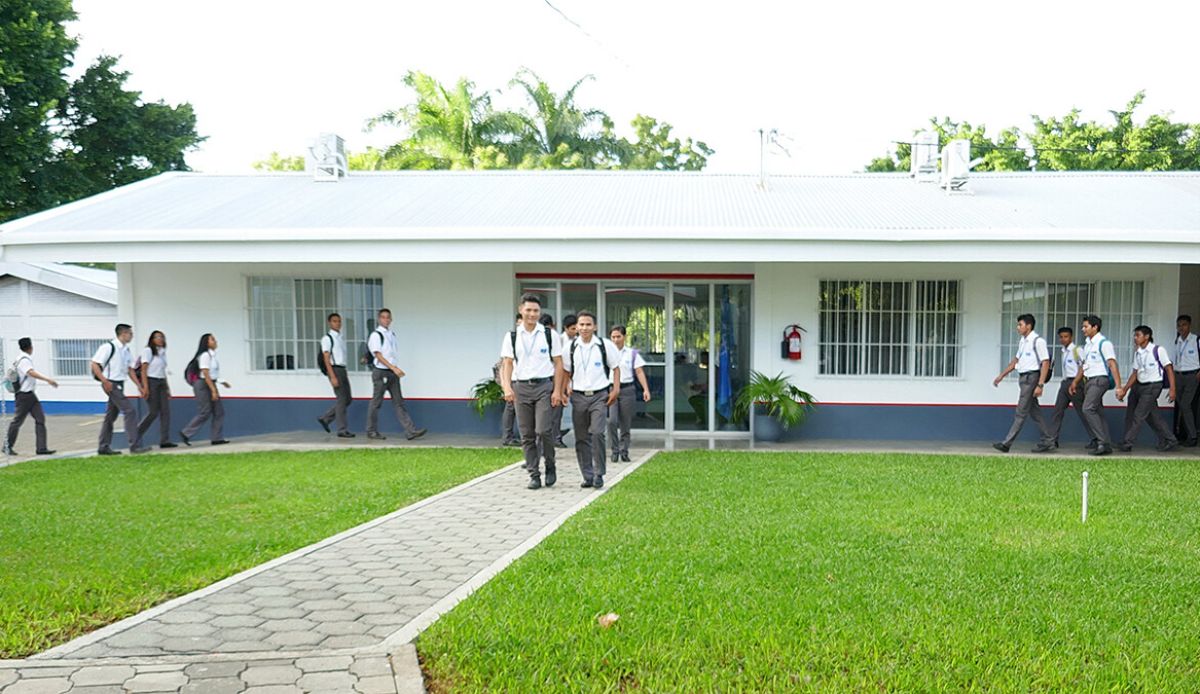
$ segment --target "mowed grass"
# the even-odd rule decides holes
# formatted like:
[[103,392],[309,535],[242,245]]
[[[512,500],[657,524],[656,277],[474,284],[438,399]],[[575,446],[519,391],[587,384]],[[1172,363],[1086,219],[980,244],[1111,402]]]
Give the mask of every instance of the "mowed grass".
[[[660,454],[430,628],[417,643],[434,692],[643,691],[647,692],[1029,690],[1200,691],[1200,467],[1195,460],[1080,460],[910,455],[686,453]],[[1092,505],[1088,523],[1080,523],[1080,472],[1090,469]],[[596,617],[612,611],[621,617],[605,630]]]
[[474,449],[387,450],[175,455],[27,462],[0,470],[0,659],[28,655],[309,544],[511,463],[517,458],[513,451]]

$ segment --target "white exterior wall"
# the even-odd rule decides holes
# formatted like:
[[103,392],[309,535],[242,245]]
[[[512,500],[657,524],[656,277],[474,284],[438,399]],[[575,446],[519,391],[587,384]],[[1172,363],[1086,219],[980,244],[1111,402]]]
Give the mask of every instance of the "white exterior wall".
[[0,338],[3,348],[4,371],[18,357],[18,339],[28,336],[32,338],[34,351],[33,356],[35,367],[39,372],[54,377],[61,384],[57,390],[39,381],[37,393],[42,401],[98,402],[104,399],[100,390],[90,376],[60,376],[54,371],[52,339],[107,339],[112,337],[118,309],[112,305],[12,276],[0,278]]

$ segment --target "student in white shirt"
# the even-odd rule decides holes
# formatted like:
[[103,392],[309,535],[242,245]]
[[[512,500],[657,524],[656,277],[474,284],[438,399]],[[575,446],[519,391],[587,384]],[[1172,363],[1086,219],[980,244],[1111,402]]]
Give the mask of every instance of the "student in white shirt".
[[578,463],[583,479],[582,488],[603,488],[606,471],[605,437],[608,410],[616,401],[618,393],[611,383],[620,380],[620,351],[614,343],[595,334],[596,317],[588,311],[581,311],[577,316],[578,335],[570,341],[563,355],[563,367],[570,379],[563,392],[563,397],[571,399],[576,437],[575,445]]
[[1126,384],[1117,388],[1117,400],[1124,400],[1128,393],[1129,399],[1126,410],[1124,441],[1116,445],[1118,449],[1127,452],[1131,451],[1143,423],[1149,419],[1150,426],[1158,436],[1157,450],[1164,452],[1178,448],[1178,442],[1163,420],[1158,410],[1158,399],[1163,391],[1164,380],[1168,386],[1168,401],[1173,402],[1176,397],[1176,378],[1167,350],[1153,343],[1153,330],[1143,324],[1134,329],[1134,342],[1137,349],[1134,355],[1132,370]]
[[1084,393],[1080,390],[1072,394],[1070,387],[1078,373],[1082,362],[1082,350],[1073,342],[1074,332],[1071,327],[1062,327],[1057,332],[1060,345],[1060,362],[1062,366],[1062,377],[1060,381],[1054,409],[1048,428],[1053,448],[1059,448],[1059,439],[1067,408],[1073,406],[1085,431],[1089,429],[1083,415]]
[[1015,370],[1019,373],[1019,396],[1013,423],[1003,441],[993,444],[994,448],[1003,452],[1008,452],[1028,417],[1037,425],[1040,436],[1039,444],[1034,448],[1033,452],[1044,452],[1054,449],[1053,438],[1047,428],[1042,415],[1039,400],[1049,376],[1050,354],[1045,340],[1035,332],[1036,319],[1030,314],[1021,314],[1016,321],[1016,330],[1021,337],[1015,354],[1009,363],[993,381],[994,387],[998,387],[1005,377]]
[[386,394],[390,394],[397,419],[406,432],[406,439],[412,440],[420,437],[427,433],[427,429],[417,427],[409,415],[402,393],[400,381],[406,374],[398,365],[398,339],[391,329],[392,315],[389,309],[385,308],[379,311],[377,317],[377,327],[368,338],[368,349],[373,357],[372,367],[373,396],[368,408],[367,419],[367,435],[369,439],[382,440],[387,438],[378,432],[378,413]]
[[609,408],[609,439],[612,449],[612,461],[630,462],[629,450],[636,397],[635,379],[641,385],[643,402],[650,402],[651,396],[647,379],[644,372],[645,362],[638,351],[627,344],[627,330],[625,325],[615,325],[610,331],[610,338],[620,351],[620,379],[612,381],[618,389],[617,401]]
[[41,455],[49,455],[55,452],[47,447],[47,433],[44,412],[36,393],[36,381],[41,380],[55,388],[59,386],[55,380],[41,374],[36,370],[32,359],[33,347],[31,337],[21,337],[18,342],[18,347],[22,353],[14,364],[18,379],[18,384],[15,396],[15,412],[8,428],[1,452],[6,455],[18,455],[14,449],[20,428],[27,417],[32,415],[35,425],[36,454]]
[[522,295],[520,303],[521,323],[503,336],[500,354],[502,360],[501,385],[506,400],[514,403],[526,461],[526,469],[530,476],[529,489],[534,490],[542,487],[539,446],[545,458],[545,486],[553,486],[556,480],[556,452],[552,434],[552,409],[560,404],[563,376],[561,339],[550,327],[540,325],[541,298],[533,293]]
[[1176,430],[1184,446],[1192,447],[1197,445],[1197,420],[1196,403],[1200,389],[1200,340],[1196,334],[1191,331],[1191,315],[1184,314],[1177,318],[1177,336],[1175,342],[1174,361],[1178,392],[1178,399],[1176,403]]
[[218,341],[212,333],[206,333],[200,338],[195,356],[185,370],[185,378],[192,384],[197,410],[196,414],[186,427],[180,432],[181,439],[186,445],[191,446],[191,440],[207,420],[211,418],[211,429],[210,444],[215,446],[230,443],[222,435],[224,412],[223,402],[218,389],[218,384],[227,389],[231,387],[227,381],[220,380],[220,365],[217,353]]
[[1088,444],[1091,455],[1106,455],[1112,453],[1108,426],[1103,413],[1103,400],[1105,392],[1121,383],[1114,345],[1100,331],[1103,322],[1098,316],[1090,315],[1083,319],[1082,330],[1087,339],[1083,353],[1083,365],[1071,386],[1070,393],[1074,395],[1082,389],[1084,393],[1084,419],[1093,442]]
[[317,420],[327,433],[331,433],[330,423],[336,421],[338,438],[354,438],[354,434],[348,430],[347,411],[352,402],[352,394],[346,366],[346,346],[342,331],[342,318],[339,313],[333,312],[327,318],[327,332],[322,338],[319,358],[336,398],[335,404]]
[[157,418],[160,425],[160,448],[166,449],[178,447],[170,439],[170,390],[167,375],[167,346],[164,333],[158,330],[154,330],[141,354],[138,371],[140,387],[148,406],[148,412],[139,425],[138,438],[144,441],[145,435]]
[[[572,430],[569,425],[565,430],[562,426],[563,420],[568,417],[572,408],[569,399],[564,398],[564,402],[556,411],[553,432],[553,437],[558,448],[568,448],[563,437]],[[560,336],[562,345],[564,360],[568,344],[578,335],[576,314],[568,314],[563,319],[563,331]],[[551,320],[550,327],[556,327]],[[569,417],[568,422],[573,421]]]
[[107,397],[107,405],[99,436],[98,455],[120,455],[111,446],[114,424],[119,413],[124,419],[124,429],[129,440],[131,453],[143,453],[150,449],[141,445],[138,417],[134,408],[124,393],[126,378],[136,384],[141,384],[134,368],[134,361],[128,346],[133,336],[132,326],[122,323],[115,327],[116,337],[100,346],[91,360],[91,370],[94,379],[100,382]]

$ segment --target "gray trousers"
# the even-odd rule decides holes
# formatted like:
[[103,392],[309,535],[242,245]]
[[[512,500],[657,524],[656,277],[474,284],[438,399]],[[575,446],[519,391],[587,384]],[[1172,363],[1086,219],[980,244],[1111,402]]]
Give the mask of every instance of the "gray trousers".
[[553,425],[552,423],[552,437],[556,444],[562,442],[563,434],[562,424],[566,407],[561,405],[560,407],[552,408]]
[[397,419],[406,433],[412,433],[417,428],[407,411],[406,405],[402,394],[399,377],[389,370],[372,368],[373,396],[368,408],[367,419],[367,434],[378,434],[378,415],[384,399],[385,394],[390,394]]
[[545,458],[545,466],[547,471],[555,469],[556,457],[555,443],[552,438],[552,416],[551,397],[553,390],[552,378],[539,383],[513,383],[516,416],[521,435],[521,440],[526,462],[525,467],[532,477],[540,476],[539,446]]
[[519,432],[516,428],[516,412],[514,404],[505,400],[501,424],[501,435],[503,443],[507,443],[519,440]]
[[1051,442],[1057,445],[1068,406],[1073,406],[1085,431],[1089,430],[1083,414],[1084,396],[1083,389],[1078,390],[1074,396],[1070,395],[1070,388],[1073,378],[1064,378],[1060,383],[1055,404],[1055,408],[1048,426],[1048,432]]
[[333,366],[333,372],[338,380],[338,385],[333,389],[336,400],[334,405],[318,418],[327,424],[336,420],[337,431],[341,433],[348,432],[347,411],[352,401],[351,386],[344,366]]
[[202,425],[211,417],[211,441],[222,440],[222,431],[224,416],[223,399],[213,400],[211,392],[204,379],[200,378],[193,385],[197,411],[194,417],[182,431],[183,435],[190,439],[197,433]]
[[1143,424],[1148,420],[1152,429],[1158,437],[1160,446],[1178,443],[1174,436],[1166,425],[1158,409],[1158,399],[1162,390],[1162,382],[1139,383],[1129,390],[1125,421],[1124,443],[1131,446],[1135,443],[1138,434]]
[[160,445],[170,441],[170,394],[168,382],[164,379],[148,378],[149,393],[143,395],[148,407],[148,413],[141,421],[138,428],[138,439],[143,440],[145,435],[157,418],[160,425]]
[[608,424],[608,406],[606,401],[610,392],[606,390],[587,395],[577,391],[572,393],[570,398],[573,410],[572,422],[575,432],[575,448],[579,467],[584,481],[591,481],[597,477],[602,478],[606,473],[606,450],[605,437]]
[[1092,439],[1100,445],[1110,446],[1110,436],[1108,427],[1103,414],[1103,397],[1109,388],[1110,380],[1107,376],[1088,377],[1085,385],[1084,408],[1083,406],[1085,424]]
[[1047,445],[1053,441],[1042,415],[1039,401],[1035,393],[1041,372],[1028,372],[1019,376],[1020,395],[1014,416],[1013,424],[1003,442],[1009,446],[1015,441],[1027,418],[1031,418],[1037,426],[1040,434],[1040,442]]
[[630,434],[636,402],[637,387],[633,384],[622,384],[617,400],[609,407],[608,418],[608,438],[611,443],[613,456],[628,455],[630,440]]
[[36,450],[41,451],[47,450],[48,446],[44,412],[40,402],[35,393],[31,392],[17,392],[15,396],[15,411],[7,431],[7,442],[10,448],[15,446],[20,428],[27,416],[32,416],[35,426]]
[[107,450],[111,448],[115,420],[119,414],[123,415],[124,427],[131,449],[139,447],[140,443],[139,426],[138,418],[134,406],[126,397],[123,391],[124,382],[111,381],[113,387],[109,394],[105,414],[99,435],[98,450]]
[[1196,373],[1190,373],[1184,374],[1176,373],[1177,401],[1177,412],[1181,419],[1181,426],[1177,428],[1184,441],[1192,441],[1197,439],[1197,428],[1196,413],[1194,407],[1194,402],[1200,389]]

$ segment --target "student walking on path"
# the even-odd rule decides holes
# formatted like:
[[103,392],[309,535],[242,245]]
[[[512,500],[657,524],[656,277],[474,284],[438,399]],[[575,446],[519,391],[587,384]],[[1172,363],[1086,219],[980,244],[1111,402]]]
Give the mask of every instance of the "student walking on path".
[[212,333],[201,335],[196,354],[185,370],[185,378],[192,385],[197,405],[197,412],[191,421],[180,433],[181,440],[190,447],[191,439],[211,417],[211,432],[210,443],[215,446],[230,443],[222,435],[224,412],[223,402],[218,389],[218,385],[228,389],[231,384],[220,380],[220,365],[217,353],[218,341]]
[[1084,416],[1092,441],[1088,446],[1092,455],[1107,455],[1112,453],[1109,429],[1103,414],[1103,400],[1105,393],[1121,382],[1114,346],[1101,332],[1102,321],[1098,316],[1090,315],[1084,318],[1082,329],[1087,339],[1083,353],[1084,364],[1069,391],[1073,395],[1082,389],[1084,396]]
[[1036,320],[1031,314],[1022,314],[1016,320],[1016,330],[1021,337],[1015,354],[1009,363],[993,381],[994,388],[998,386],[1008,374],[1016,370],[1019,375],[1019,397],[1014,416],[1014,420],[1006,437],[992,446],[998,450],[1008,452],[1021,430],[1027,418],[1031,418],[1038,427],[1040,439],[1033,452],[1045,452],[1054,449],[1053,439],[1042,416],[1039,400],[1049,376],[1050,364],[1050,353],[1045,340],[1034,331]]
[[644,372],[645,362],[638,350],[627,344],[627,328],[623,325],[615,325],[610,332],[610,338],[619,350],[619,367],[620,378],[613,381],[614,388],[618,389],[617,399],[609,409],[608,418],[608,440],[612,450],[612,462],[630,462],[629,452],[632,425],[636,403],[636,382],[641,385],[643,402],[650,402],[651,395],[647,379]]
[[1062,366],[1062,376],[1059,386],[1054,409],[1048,428],[1053,448],[1059,448],[1059,440],[1067,409],[1073,407],[1086,433],[1088,429],[1083,413],[1084,398],[1081,390],[1072,395],[1071,386],[1082,364],[1082,350],[1073,342],[1074,332],[1071,327],[1063,327],[1058,330],[1058,336],[1061,348],[1060,362]]
[[348,430],[347,415],[348,409],[352,402],[351,388],[346,367],[346,349],[345,340],[342,334],[342,317],[337,313],[331,313],[327,318],[327,333],[322,337],[320,353],[318,357],[319,370],[327,377],[336,398],[335,404],[317,420],[327,433],[331,432],[330,424],[336,422],[338,438],[352,438],[356,435]]
[[138,417],[133,406],[124,393],[126,379],[136,384],[140,383],[134,368],[134,362],[128,346],[133,337],[132,325],[120,323],[115,328],[116,337],[98,348],[91,361],[92,378],[100,382],[107,399],[106,411],[100,430],[98,445],[98,455],[120,455],[111,446],[115,421],[118,415],[123,415],[124,429],[129,442],[131,453],[143,453],[150,449],[141,445]]
[[619,351],[614,343],[595,334],[596,320],[594,314],[582,310],[577,316],[578,336],[569,343],[564,355],[564,370],[570,377],[569,387],[563,389],[563,397],[571,399],[577,460],[583,478],[581,488],[603,487],[606,470],[605,436],[608,425],[608,411],[617,399],[617,393],[612,384],[614,380],[619,382]]
[[1137,349],[1134,355],[1132,370],[1126,384],[1117,387],[1116,397],[1120,401],[1128,395],[1123,441],[1116,446],[1120,451],[1131,452],[1142,425],[1148,420],[1151,427],[1158,437],[1157,451],[1164,452],[1178,448],[1178,442],[1164,421],[1158,409],[1158,399],[1165,389],[1168,393],[1168,402],[1174,402],[1177,394],[1177,384],[1171,361],[1166,349],[1154,343],[1152,328],[1140,324],[1134,330],[1134,342]]
[[526,294],[521,297],[520,312],[523,320],[514,330],[506,333],[501,344],[501,384],[505,399],[514,403],[528,472],[530,477],[528,488],[534,491],[542,486],[539,449],[545,454],[545,486],[553,486],[556,481],[556,450],[552,435],[552,411],[561,401],[562,379],[562,343],[551,327],[540,325],[541,299],[535,294]]
[[380,440],[387,439],[378,431],[378,414],[386,393],[390,394],[397,419],[405,431],[407,440],[417,439],[427,433],[427,429],[417,427],[408,413],[399,380],[407,374],[398,365],[398,341],[396,335],[390,328],[392,321],[392,315],[389,309],[385,308],[378,312],[376,328],[368,338],[368,349],[373,359],[372,379],[373,385],[373,395],[367,414],[367,435],[369,439]]
[[144,441],[146,434],[157,418],[159,423],[160,435],[159,447],[165,449],[174,448],[178,445],[170,441],[170,390],[167,375],[167,344],[163,331],[156,330],[151,333],[147,346],[142,351],[138,372],[140,387],[148,406],[148,412],[139,425],[138,438]]
[[6,433],[2,453],[6,455],[16,455],[15,446],[19,431],[26,418],[31,416],[35,424],[36,454],[41,455],[49,455],[56,452],[48,448],[45,418],[42,406],[36,394],[36,382],[40,380],[57,389],[58,383],[53,379],[43,375],[34,368],[32,339],[28,337],[22,337],[18,342],[18,347],[22,353],[12,367],[16,377],[15,394],[15,411]]

